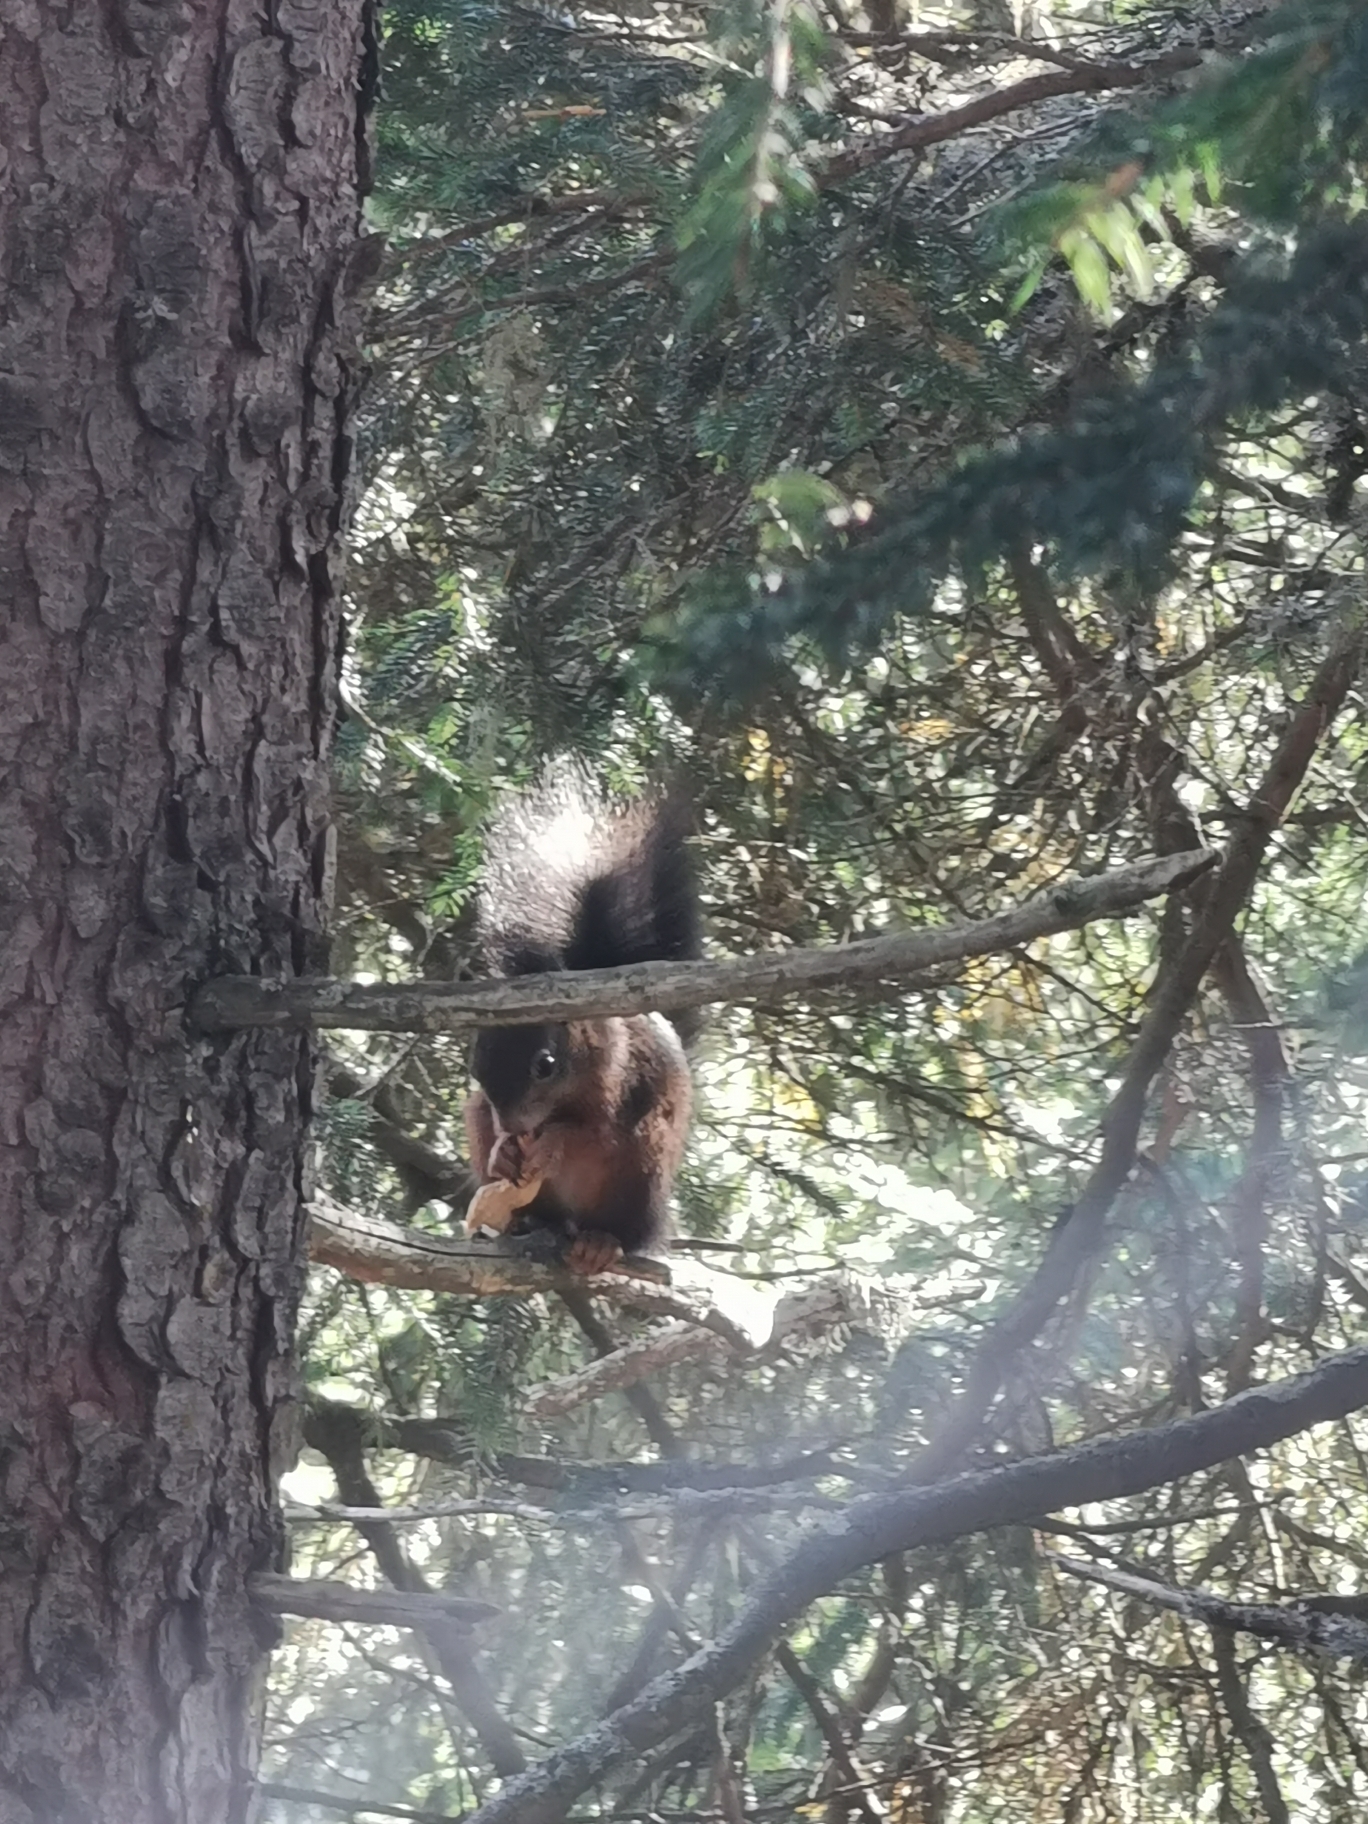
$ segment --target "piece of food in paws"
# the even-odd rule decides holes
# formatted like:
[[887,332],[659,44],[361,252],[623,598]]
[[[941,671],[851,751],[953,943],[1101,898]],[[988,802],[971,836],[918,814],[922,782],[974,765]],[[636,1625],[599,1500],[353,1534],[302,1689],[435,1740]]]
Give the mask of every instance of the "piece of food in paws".
[[483,1228],[501,1235],[507,1230],[517,1212],[534,1200],[541,1188],[542,1181],[539,1176],[531,1176],[517,1183],[502,1178],[480,1186],[470,1201],[465,1218],[465,1232],[472,1237]]

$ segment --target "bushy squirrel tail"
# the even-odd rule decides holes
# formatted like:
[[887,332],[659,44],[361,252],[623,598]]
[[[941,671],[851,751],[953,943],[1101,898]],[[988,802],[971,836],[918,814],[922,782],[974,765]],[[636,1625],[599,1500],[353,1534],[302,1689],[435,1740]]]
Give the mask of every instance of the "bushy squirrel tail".
[[[487,832],[478,922],[481,947],[489,970],[502,975],[616,967],[652,960],[687,960],[701,956],[701,919],[687,840],[691,817],[679,792],[659,792],[626,802],[612,800],[579,761],[559,760],[548,764],[536,784],[512,798],[498,811]],[[684,1037],[695,1023],[688,1015],[672,1020]]]

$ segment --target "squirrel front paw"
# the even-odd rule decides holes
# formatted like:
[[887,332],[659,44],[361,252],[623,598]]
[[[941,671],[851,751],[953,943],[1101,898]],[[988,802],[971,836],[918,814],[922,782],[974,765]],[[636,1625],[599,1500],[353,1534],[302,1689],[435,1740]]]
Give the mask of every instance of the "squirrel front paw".
[[526,1168],[522,1143],[518,1135],[499,1132],[488,1158],[487,1170],[492,1178],[516,1183],[524,1177]]

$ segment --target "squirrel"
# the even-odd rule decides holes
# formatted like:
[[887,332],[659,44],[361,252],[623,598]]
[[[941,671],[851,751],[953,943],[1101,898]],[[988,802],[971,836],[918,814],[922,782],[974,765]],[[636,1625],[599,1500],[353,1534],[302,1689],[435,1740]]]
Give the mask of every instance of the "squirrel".
[[[670,1198],[692,1115],[692,1083],[685,1048],[695,1022],[652,1014],[483,1030],[476,1037],[471,1064],[477,1087],[464,1108],[470,1155],[480,1185],[466,1213],[466,1232],[506,1230],[519,1212],[563,1230],[570,1240],[566,1264],[581,1275],[602,1272],[627,1253],[649,1253],[667,1245],[671,1232]],[[486,969],[500,976],[624,966],[645,961],[694,959],[702,953],[698,902],[686,844],[687,819],[679,796],[658,794],[619,804],[611,802],[577,762],[559,762],[545,771],[539,783],[509,801],[488,829],[476,924]]]

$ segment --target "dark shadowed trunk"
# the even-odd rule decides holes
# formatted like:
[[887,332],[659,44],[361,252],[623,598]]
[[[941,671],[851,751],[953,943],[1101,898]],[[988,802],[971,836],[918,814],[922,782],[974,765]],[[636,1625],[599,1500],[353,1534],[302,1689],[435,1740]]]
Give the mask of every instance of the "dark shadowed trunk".
[[0,0],[0,1427],[4,1522],[0,1543],[0,1822],[238,1820],[250,1804],[256,1701],[270,1627],[248,1607],[246,1575],[279,1559],[273,1480],[296,1444],[290,1344],[303,1267],[304,1134],[315,1090],[312,1046],[290,1033],[198,1041],[182,1018],[189,990],[217,970],[280,976],[318,968],[329,873],[326,778],[338,631],[338,571],[355,361],[355,277],[371,24],[368,0],[286,1],[259,10],[237,0]]

